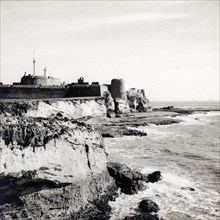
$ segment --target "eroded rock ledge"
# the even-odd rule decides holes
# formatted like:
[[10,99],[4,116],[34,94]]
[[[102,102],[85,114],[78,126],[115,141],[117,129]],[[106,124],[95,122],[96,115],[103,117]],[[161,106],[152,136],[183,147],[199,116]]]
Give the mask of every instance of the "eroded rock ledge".
[[[103,218],[109,215],[109,209],[107,203],[115,194],[117,189],[113,179],[109,175],[106,165],[106,153],[101,135],[97,132],[89,125],[77,121],[64,118],[58,120],[56,117],[47,119],[40,118],[12,117],[3,117],[0,123],[1,130],[0,135],[1,144],[0,151],[0,219],[85,219],[91,219],[97,216],[104,216]],[[93,210],[89,216],[87,215],[89,210]]]

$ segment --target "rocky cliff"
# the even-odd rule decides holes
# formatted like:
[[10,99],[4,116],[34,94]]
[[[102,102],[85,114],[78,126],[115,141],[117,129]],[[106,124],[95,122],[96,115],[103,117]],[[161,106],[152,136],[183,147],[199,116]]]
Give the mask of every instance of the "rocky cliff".
[[20,115],[18,116],[37,117],[42,117],[47,118],[55,115],[60,112],[64,117],[71,118],[78,118],[92,115],[93,116],[98,116],[106,114],[106,107],[104,98],[88,99],[69,99],[59,99],[37,100],[31,100],[27,101],[23,100],[1,101],[0,104],[0,112],[6,116],[15,116]]
[[128,104],[132,112],[133,111],[145,112],[150,109],[149,102],[145,95],[145,91],[142,89],[136,89],[132,88],[127,91],[127,96]]
[[[52,117],[47,119],[26,117],[1,117],[0,129],[0,219],[92,219],[92,216],[101,216],[107,211],[103,207],[115,191],[115,186],[106,168],[106,154],[102,138],[92,127],[68,118],[59,119]],[[89,209],[90,217],[86,213]]]

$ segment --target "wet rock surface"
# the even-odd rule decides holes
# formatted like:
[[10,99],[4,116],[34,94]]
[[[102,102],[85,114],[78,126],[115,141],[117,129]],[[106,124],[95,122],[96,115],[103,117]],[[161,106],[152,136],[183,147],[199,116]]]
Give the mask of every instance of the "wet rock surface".
[[136,171],[132,170],[127,166],[125,164],[121,164],[116,162],[108,162],[107,165],[108,170],[111,177],[112,176],[115,180],[116,186],[120,188],[122,193],[128,194],[132,194],[136,193],[140,190],[146,189],[145,188],[142,181],[144,180],[144,178],[142,174]]
[[150,213],[153,212],[155,213],[159,211],[159,207],[156,203],[149,199],[145,199],[141,201],[138,206],[141,211],[144,212]]
[[109,126],[107,130],[107,128],[103,131],[102,132],[102,137],[108,138],[112,138],[126,136],[137,136],[141,137],[143,136],[147,136],[147,133],[143,131],[137,130],[131,128],[127,128],[127,126],[125,127],[120,127],[120,128],[116,126],[117,127],[112,126],[110,128]]
[[159,220],[159,217],[155,214],[152,213],[156,213],[160,210],[158,205],[156,203],[149,199],[144,199],[138,204],[138,208],[136,210],[136,214],[134,214],[130,216],[126,216],[123,220]]
[[110,137],[110,138],[126,136],[146,136],[147,132],[138,128],[141,126],[149,126],[150,124],[161,125],[166,125],[175,123],[179,123],[182,121],[181,120],[174,118],[169,118],[166,116],[174,116],[178,114],[174,112],[165,113],[167,112],[141,112],[139,113],[116,114],[116,117],[96,117],[90,118],[87,120],[85,120],[85,123],[90,124],[92,124],[95,130],[99,131],[102,135],[104,137]]
[[116,162],[107,162],[107,168],[110,175],[112,177],[115,179],[116,186],[120,188],[122,193],[129,194],[134,194],[138,192],[140,190],[142,190],[146,188],[143,183],[146,182],[146,183],[150,182],[152,183],[160,181],[162,178],[161,172],[160,171],[156,171],[146,176],[135,170],[130,169],[127,165]]
[[149,182],[154,183],[160,181],[162,178],[161,172],[160,171],[156,171],[152,173],[147,176],[146,181]]

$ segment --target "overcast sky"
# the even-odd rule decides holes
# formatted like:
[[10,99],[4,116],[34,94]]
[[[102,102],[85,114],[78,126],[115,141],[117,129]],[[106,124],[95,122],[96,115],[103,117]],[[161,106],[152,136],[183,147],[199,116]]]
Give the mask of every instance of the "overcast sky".
[[42,76],[44,67],[48,68],[48,75],[60,78],[67,83],[77,80],[79,76],[84,76],[85,80],[90,82],[95,81],[102,83],[110,83],[112,78],[124,78],[128,87],[144,88],[147,96],[152,101],[200,101],[219,100],[219,1],[166,1],[161,1],[56,1],[1,1],[1,82],[6,83],[18,82],[25,71],[32,74],[33,49],[35,50],[36,64],[36,73]]

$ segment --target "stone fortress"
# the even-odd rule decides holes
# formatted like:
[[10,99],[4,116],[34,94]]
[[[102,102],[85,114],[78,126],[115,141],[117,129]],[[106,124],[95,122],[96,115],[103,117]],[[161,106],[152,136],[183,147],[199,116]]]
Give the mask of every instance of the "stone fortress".
[[81,98],[85,99],[100,98],[108,98],[112,100],[111,102],[112,108],[116,110],[119,109],[123,112],[127,112],[130,104],[136,109],[139,101],[131,99],[129,100],[127,99],[129,95],[134,94],[131,96],[141,96],[141,103],[144,99],[148,106],[148,101],[146,98],[143,90],[130,89],[130,90],[126,92],[125,87],[125,81],[122,79],[112,79],[110,84],[104,84],[102,85],[97,82],[93,82],[90,84],[87,82],[85,82],[83,77],[80,77],[77,82],[73,82],[69,84],[62,83],[60,79],[51,76],[47,76],[46,69],[44,67],[44,75],[35,75],[35,58],[33,61],[33,74],[24,74],[19,83],[14,83],[11,85],[5,85],[0,82],[0,100],[7,99],[46,99],[69,98]]
[[45,66],[44,71],[44,75],[35,75],[35,59],[33,59],[33,74],[24,74],[19,83],[13,83],[13,85],[5,85],[0,82],[0,99],[39,99],[60,98],[83,97],[103,97],[105,92],[109,91],[112,95],[113,98],[119,98],[126,99],[126,93],[124,84],[124,80],[113,79],[111,85],[100,85],[99,82],[93,82],[90,85],[88,82],[84,82],[84,78],[80,77],[77,82],[73,82],[66,85],[59,80],[61,79],[50,76],[47,76],[47,70]]

